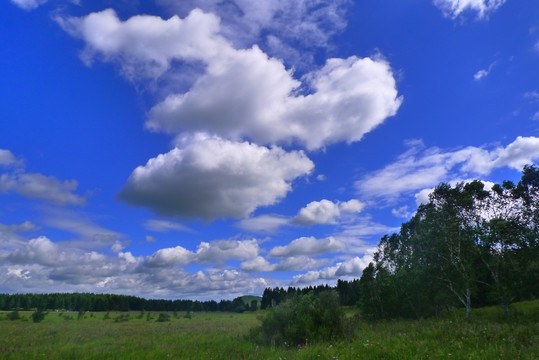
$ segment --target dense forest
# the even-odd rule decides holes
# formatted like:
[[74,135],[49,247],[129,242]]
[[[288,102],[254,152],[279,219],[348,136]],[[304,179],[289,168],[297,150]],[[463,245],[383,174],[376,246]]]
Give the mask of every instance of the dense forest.
[[[148,299],[132,296],[108,294],[80,293],[15,294],[0,294],[0,310],[30,310],[34,309],[51,310],[86,311],[177,311],[240,312],[254,310],[278,304],[282,301],[295,295],[307,294],[312,292],[317,294],[325,290],[333,289],[326,285],[301,289],[291,287],[286,290],[282,288],[266,289],[260,305],[258,301],[245,301],[245,299],[254,297],[240,297],[230,300],[213,301]],[[357,303],[359,296],[358,290],[359,280],[355,280],[350,282],[339,280],[337,287],[341,299],[350,299],[345,304],[351,305]]]
[[307,295],[311,297],[331,291],[337,294],[340,305],[359,306],[363,317],[372,319],[401,317],[414,318],[429,317],[456,307],[464,307],[466,316],[470,318],[473,307],[499,304],[505,315],[509,315],[512,302],[539,298],[539,168],[527,165],[518,184],[506,180],[487,189],[481,180],[453,185],[441,184],[431,192],[428,203],[420,205],[413,217],[402,225],[399,232],[381,238],[372,261],[363,272],[361,278],[349,281],[339,279],[335,287],[323,285],[300,288],[290,287],[286,289],[279,287],[265,289],[260,304],[256,300],[244,301],[241,296],[233,300],[210,301],[145,299],[133,296],[85,293],[17,294],[0,294],[0,310],[29,309],[83,311],[227,311],[240,312],[273,307],[285,301]]
[[44,294],[0,294],[0,310],[29,310],[33,309],[54,310],[83,311],[208,311],[212,312],[219,311],[227,311],[240,312],[251,309],[251,304],[245,304],[241,297],[231,300],[222,300],[219,302],[212,300],[208,301],[186,300],[146,299],[140,297],[110,294],[78,293],[48,293]]
[[360,280],[360,304],[363,315],[373,318],[407,317],[418,318],[431,316],[452,307],[464,307],[466,317],[470,317],[473,307],[499,304],[505,315],[509,315],[511,302],[539,298],[539,169],[533,166],[526,166],[518,184],[506,181],[487,190],[483,182],[475,181],[455,185],[441,184],[430,194],[428,203],[420,206],[414,216],[400,227],[400,232],[382,237],[373,260],[364,271]]

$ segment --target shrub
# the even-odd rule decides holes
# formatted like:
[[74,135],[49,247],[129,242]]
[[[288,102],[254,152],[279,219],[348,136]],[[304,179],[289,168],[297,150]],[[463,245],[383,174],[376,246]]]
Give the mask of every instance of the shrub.
[[45,316],[45,312],[44,311],[40,309],[36,309],[36,311],[31,315],[33,323],[38,323],[42,321],[43,320]]
[[7,319],[10,320],[16,320],[20,319],[20,316],[18,311],[11,311],[11,312],[7,314]]
[[345,332],[344,313],[340,305],[338,293],[334,290],[321,292],[317,294],[311,293],[305,295],[293,297],[271,309],[262,320],[261,327],[251,333],[253,339],[274,345],[301,345],[310,342],[326,341],[343,336]]
[[118,323],[122,322],[126,322],[129,321],[129,314],[121,314],[117,316],[113,319],[113,322]]
[[166,322],[170,321],[170,315],[168,315],[170,314],[160,313],[156,321],[159,322]]

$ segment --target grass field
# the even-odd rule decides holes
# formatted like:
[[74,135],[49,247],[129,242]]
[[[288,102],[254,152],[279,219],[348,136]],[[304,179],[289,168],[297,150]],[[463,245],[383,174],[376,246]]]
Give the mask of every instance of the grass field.
[[248,340],[246,336],[251,328],[256,327],[263,312],[237,314],[221,313],[194,313],[190,319],[180,313],[176,318],[170,314],[170,321],[157,322],[159,313],[141,314],[137,312],[125,313],[87,313],[80,320],[77,313],[62,313],[50,312],[41,323],[32,323],[31,312],[20,312],[22,320],[7,320],[7,312],[0,312],[0,359],[271,359],[486,359],[539,359],[539,301],[514,304],[513,311],[516,315],[509,319],[501,319],[499,308],[487,308],[475,310],[472,321],[465,321],[459,312],[448,314],[442,318],[417,321],[397,320],[372,323],[360,322],[357,328],[337,342],[307,345],[301,348],[276,348],[269,346],[259,346]]

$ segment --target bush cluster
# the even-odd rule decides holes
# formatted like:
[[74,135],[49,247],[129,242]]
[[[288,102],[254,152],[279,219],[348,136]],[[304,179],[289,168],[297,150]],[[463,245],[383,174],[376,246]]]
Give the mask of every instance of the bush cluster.
[[170,321],[170,315],[165,313],[160,313],[156,321],[159,322],[166,322]]
[[34,312],[33,312],[31,316],[34,323],[38,323],[42,321],[45,317],[46,313],[41,309],[38,309]]
[[331,340],[344,335],[345,331],[345,322],[344,313],[340,305],[339,296],[334,289],[316,294],[312,293],[292,297],[270,310],[262,320],[261,327],[251,332],[251,337],[260,342],[273,345],[303,345],[308,343]]

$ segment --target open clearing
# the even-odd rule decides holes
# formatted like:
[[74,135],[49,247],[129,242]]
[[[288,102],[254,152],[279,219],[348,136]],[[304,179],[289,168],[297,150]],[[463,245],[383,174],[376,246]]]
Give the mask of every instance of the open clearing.
[[32,323],[31,312],[20,312],[21,320],[8,320],[6,311],[0,313],[0,359],[277,359],[486,359],[539,359],[539,300],[514,305],[512,319],[501,319],[499,308],[487,308],[475,310],[471,321],[464,321],[462,313],[458,311],[436,319],[383,321],[374,323],[360,322],[358,327],[337,342],[307,345],[300,348],[279,348],[257,345],[246,338],[250,329],[259,325],[263,312],[247,312],[242,314],[222,313],[194,313],[190,319],[184,313],[170,314],[170,321],[158,322],[159,313],[138,312],[124,313],[86,313],[80,316],[75,312],[67,313],[50,312],[41,323]]

